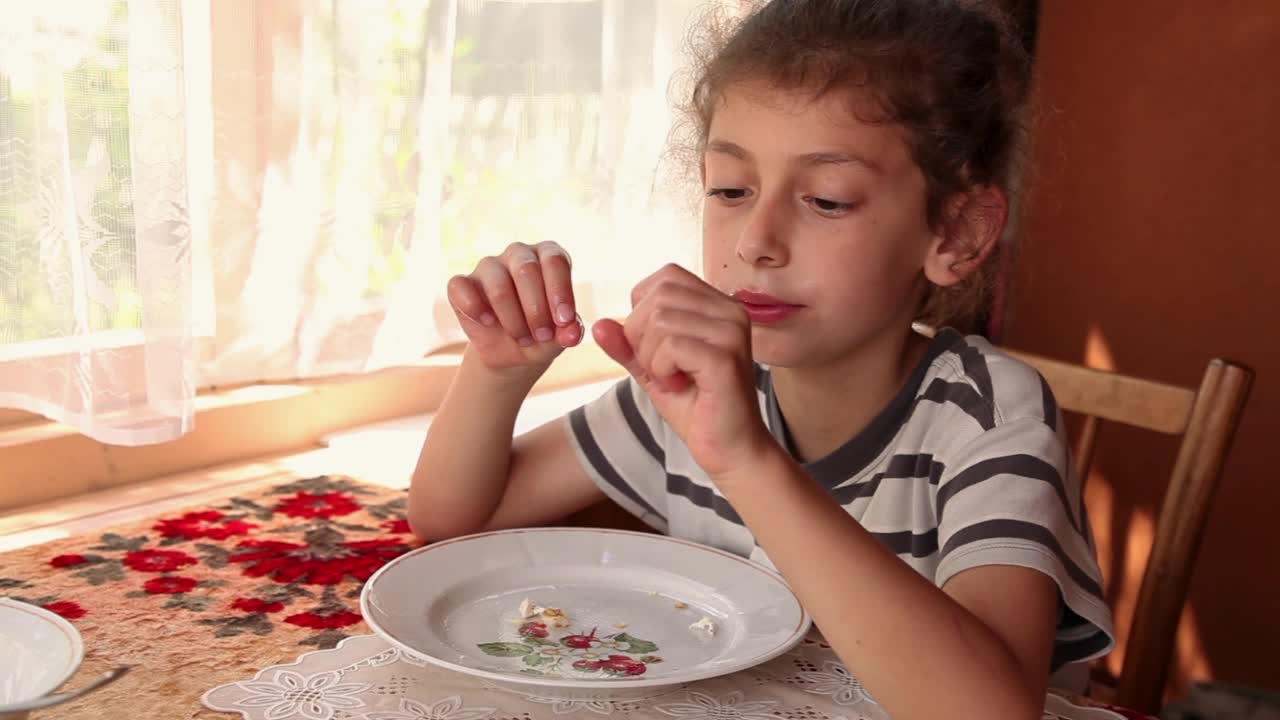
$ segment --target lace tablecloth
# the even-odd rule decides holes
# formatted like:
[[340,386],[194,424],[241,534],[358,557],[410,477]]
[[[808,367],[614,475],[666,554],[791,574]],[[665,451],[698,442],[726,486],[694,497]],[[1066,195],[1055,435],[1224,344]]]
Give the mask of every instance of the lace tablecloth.
[[[373,634],[344,639],[335,649],[307,653],[293,663],[266,668],[250,679],[214,687],[201,698],[209,709],[238,713],[247,720],[533,720],[537,718],[605,716],[641,720],[888,720],[888,715],[838,660],[830,648],[814,633],[794,651],[774,661],[742,673],[677,688],[665,694],[638,701],[566,700],[530,695],[503,688],[460,674],[437,668],[398,650]],[[1097,707],[1085,707],[1053,694],[1047,699],[1045,720],[1121,720],[1130,716]]]

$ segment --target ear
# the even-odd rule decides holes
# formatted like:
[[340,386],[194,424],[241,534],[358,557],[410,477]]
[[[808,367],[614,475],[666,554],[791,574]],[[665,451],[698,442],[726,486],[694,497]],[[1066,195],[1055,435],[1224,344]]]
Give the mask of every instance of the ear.
[[927,279],[935,285],[945,287],[956,285],[980,268],[998,245],[1008,217],[1008,200],[1004,190],[988,184],[954,196],[947,201],[943,224],[935,238],[925,259],[924,270]]

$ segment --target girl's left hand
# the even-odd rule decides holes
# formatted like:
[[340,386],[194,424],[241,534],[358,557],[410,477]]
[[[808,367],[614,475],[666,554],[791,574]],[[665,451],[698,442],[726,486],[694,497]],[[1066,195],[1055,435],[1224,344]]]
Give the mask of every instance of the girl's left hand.
[[668,265],[636,286],[632,293],[633,311],[623,325],[613,320],[599,320],[592,330],[600,346],[638,381],[662,416],[687,445],[693,458],[714,479],[751,466],[774,440],[762,421],[754,380],[754,368],[751,352],[751,324],[745,310],[735,301],[680,266]]

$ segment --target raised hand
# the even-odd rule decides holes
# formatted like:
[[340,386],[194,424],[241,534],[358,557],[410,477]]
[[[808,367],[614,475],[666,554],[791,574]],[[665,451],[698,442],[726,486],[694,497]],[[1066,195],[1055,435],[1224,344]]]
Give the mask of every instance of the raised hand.
[[597,343],[638,381],[669,425],[683,439],[693,457],[712,478],[748,467],[774,439],[764,426],[754,385],[750,319],[739,303],[679,266],[668,265],[636,286],[632,294],[633,311],[623,324],[613,320],[599,320],[592,329]]
[[571,265],[569,255],[556,243],[544,242],[535,246],[513,243],[499,256],[482,258],[472,274],[452,277],[447,286],[448,300],[471,344],[471,349],[486,366],[495,371],[534,371],[541,373],[564,348],[580,344],[584,331],[576,310],[571,281]]

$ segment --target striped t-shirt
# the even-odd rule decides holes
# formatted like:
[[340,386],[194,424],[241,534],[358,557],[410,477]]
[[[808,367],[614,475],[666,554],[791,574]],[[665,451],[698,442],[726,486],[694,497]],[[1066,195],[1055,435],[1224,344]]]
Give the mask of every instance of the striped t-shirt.
[[[984,565],[1016,565],[1040,570],[1058,583],[1061,600],[1053,667],[1101,656],[1112,647],[1114,636],[1079,480],[1072,469],[1061,416],[1049,387],[1033,368],[1004,354],[982,339],[944,330],[935,335],[925,356],[901,391],[864,430],[824,458],[802,465],[811,477],[890,550],[939,587],[960,571]],[[731,551],[770,566],[769,560],[737,513],[692,458],[686,446],[653,407],[644,391],[630,379],[568,416],[569,432],[583,466],[607,496],[661,532]],[[787,432],[767,369],[757,365],[756,380],[761,412],[771,433],[786,447]]]

